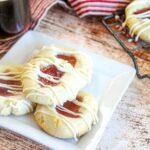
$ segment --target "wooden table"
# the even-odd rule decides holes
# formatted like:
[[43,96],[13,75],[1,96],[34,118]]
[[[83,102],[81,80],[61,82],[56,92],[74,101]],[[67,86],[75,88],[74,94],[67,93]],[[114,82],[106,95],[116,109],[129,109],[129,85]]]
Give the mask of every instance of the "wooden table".
[[[150,80],[146,79],[142,80],[138,80],[135,76],[134,80],[120,102],[109,123],[104,133],[102,138],[97,147],[97,150],[146,150],[150,149]],[[36,29],[38,31],[40,31],[58,39],[64,39],[72,42],[99,54],[113,59],[132,66],[132,61],[119,45],[103,26],[100,22],[98,17],[80,19],[58,6],[53,7],[44,18]],[[37,143],[19,135],[11,132],[4,129],[0,129],[0,150],[46,150],[47,148]],[[144,69],[150,69],[150,64],[148,67],[142,63]]]

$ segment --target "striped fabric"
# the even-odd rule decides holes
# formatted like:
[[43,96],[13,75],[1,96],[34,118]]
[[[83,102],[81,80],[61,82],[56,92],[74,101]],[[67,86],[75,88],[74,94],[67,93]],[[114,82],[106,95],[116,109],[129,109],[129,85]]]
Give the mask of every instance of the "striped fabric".
[[78,16],[82,18],[83,17],[89,15],[109,15],[116,11],[117,10],[122,9],[128,4],[132,1],[130,0],[68,0],[69,3],[73,9],[74,9]]
[[18,39],[19,38],[27,31],[30,29],[34,29],[37,24],[38,26],[38,23],[42,17],[50,7],[51,7],[59,1],[55,0],[30,0],[31,11],[32,21],[24,30],[24,31],[16,35],[6,39],[0,39],[0,54],[8,51],[8,50]]

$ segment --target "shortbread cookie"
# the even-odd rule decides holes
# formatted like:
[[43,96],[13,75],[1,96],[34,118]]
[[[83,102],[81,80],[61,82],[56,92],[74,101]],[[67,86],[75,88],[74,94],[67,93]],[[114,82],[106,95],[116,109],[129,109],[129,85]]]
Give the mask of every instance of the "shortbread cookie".
[[68,101],[63,104],[63,106],[58,105],[54,108],[49,106],[39,105],[38,104],[34,115],[37,122],[40,127],[49,134],[59,138],[74,138],[76,139],[87,132],[91,129],[92,125],[97,123],[98,119],[97,115],[98,111],[98,106],[95,101],[93,97],[89,94],[84,92],[79,92],[78,96],[72,101]]
[[27,98],[36,103],[42,104],[45,105],[51,105],[55,106],[59,104],[63,104],[66,100],[75,98],[79,90],[82,88],[90,81],[91,77],[91,64],[88,58],[83,54],[75,50],[60,47],[52,46],[48,46],[50,47],[45,47],[38,52],[30,62],[26,65],[24,73],[22,76],[23,84],[23,91]]
[[22,91],[22,87],[21,76],[23,67],[20,65],[1,65],[0,68],[0,115],[8,115],[12,114],[17,115],[23,115],[29,113],[33,111],[33,104],[24,97]]
[[143,41],[150,42],[150,0],[136,0],[132,2],[127,6],[127,7],[125,11],[126,19],[124,23],[124,25],[127,25],[130,31],[131,36],[136,35],[135,40],[136,41],[138,41],[139,38],[143,40]]

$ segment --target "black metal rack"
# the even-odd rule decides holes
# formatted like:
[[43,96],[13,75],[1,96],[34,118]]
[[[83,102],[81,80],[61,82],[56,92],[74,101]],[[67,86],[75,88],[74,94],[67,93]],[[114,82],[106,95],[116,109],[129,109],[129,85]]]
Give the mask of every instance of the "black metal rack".
[[[124,28],[124,31],[121,31],[115,30],[111,27],[119,25],[121,26],[124,21],[125,17],[124,15],[124,11],[118,11],[113,14],[102,18],[102,22],[103,24],[106,28],[114,37],[122,47],[128,54],[131,58],[133,62],[134,66],[136,70],[136,74],[139,79],[143,79],[146,78],[150,79],[150,74],[141,74],[139,68],[137,60],[134,54],[134,52],[139,51],[140,48],[142,48],[149,53],[150,53],[150,43],[147,43],[139,40],[138,43],[133,43],[137,46],[133,49],[129,48],[125,42],[125,40],[121,40],[120,35],[123,33],[121,32],[125,32],[129,33],[128,29],[126,28]],[[115,19],[116,17],[117,15],[119,19]],[[127,41],[128,39],[128,38],[124,36],[126,39]],[[114,21],[111,20],[116,20]]]

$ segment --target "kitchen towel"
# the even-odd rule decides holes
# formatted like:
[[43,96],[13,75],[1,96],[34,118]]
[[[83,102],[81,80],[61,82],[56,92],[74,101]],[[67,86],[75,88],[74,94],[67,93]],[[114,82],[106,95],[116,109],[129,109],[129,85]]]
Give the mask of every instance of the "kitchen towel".
[[79,17],[82,17],[80,18],[90,15],[100,15],[104,16],[105,15],[109,15],[116,11],[117,10],[124,9],[126,5],[130,3],[132,1],[130,0],[68,0],[69,3]]

